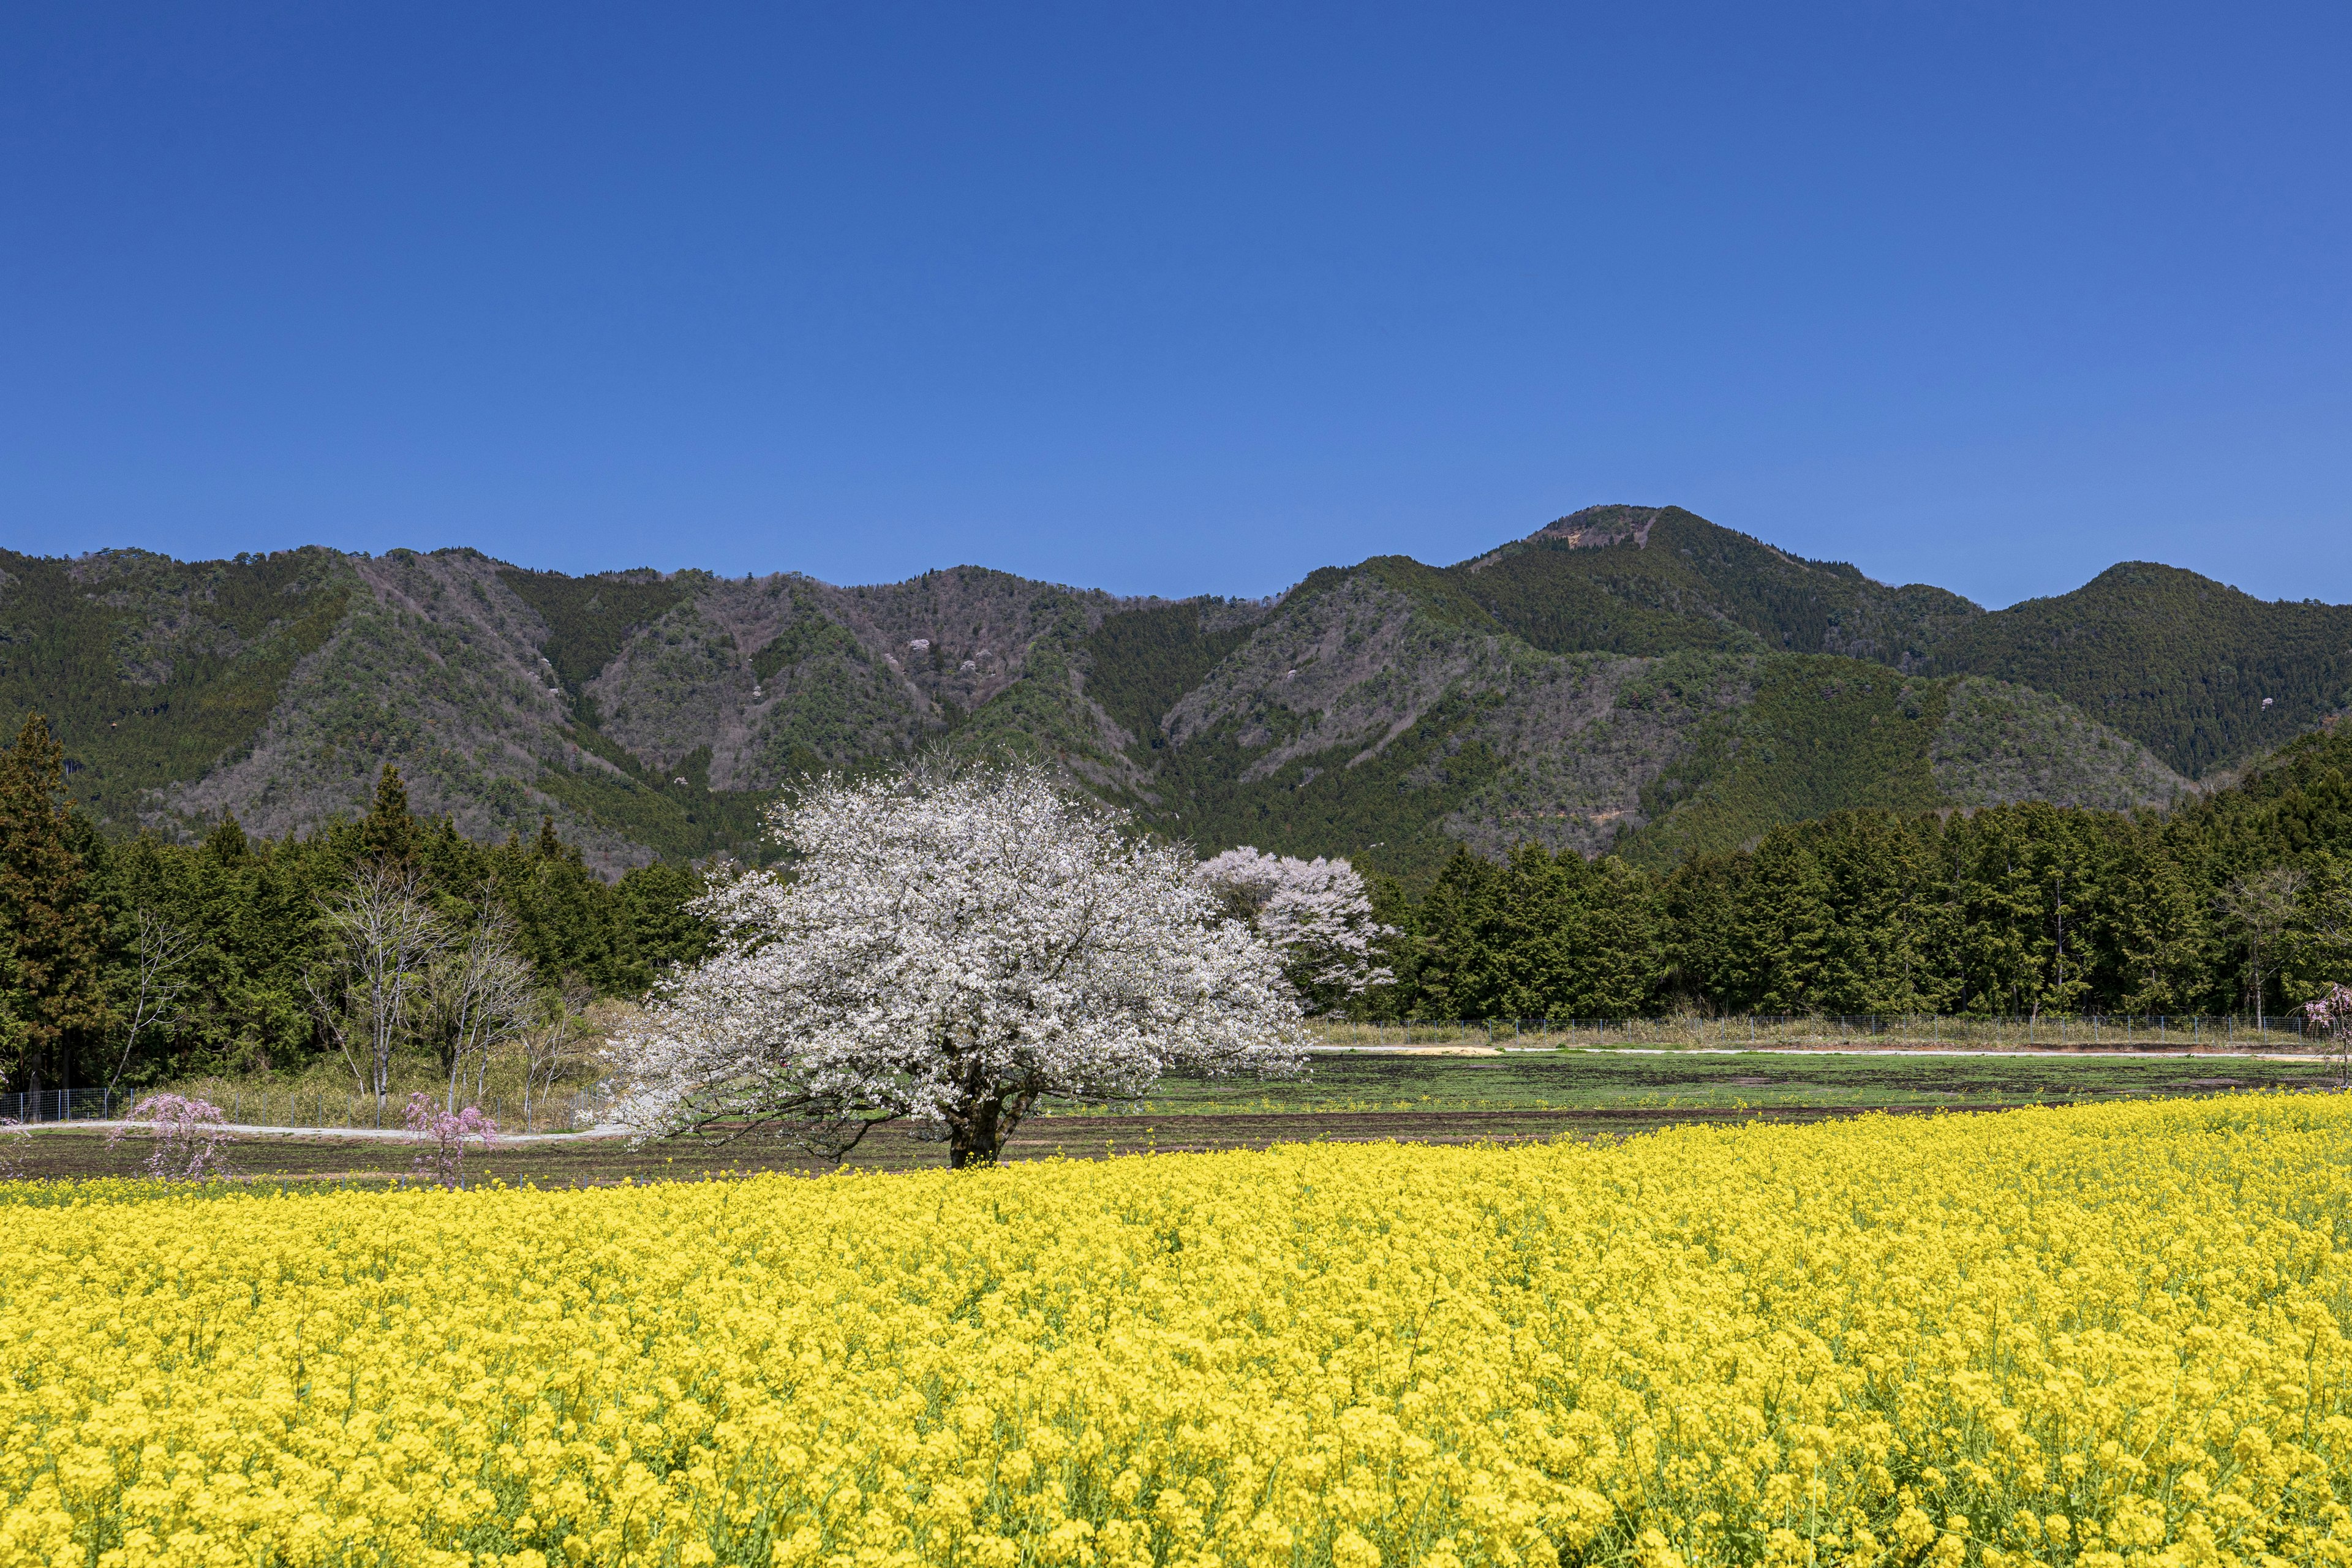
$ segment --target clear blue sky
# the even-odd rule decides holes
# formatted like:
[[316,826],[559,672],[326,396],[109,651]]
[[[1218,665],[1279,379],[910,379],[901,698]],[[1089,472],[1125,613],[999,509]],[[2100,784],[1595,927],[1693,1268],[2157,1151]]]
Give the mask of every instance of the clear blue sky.
[[470,544],[513,562],[576,571],[643,563],[878,581],[962,561],[1126,592],[1258,594],[1376,552],[1450,563],[1591,501],[1675,502],[1797,551],[1999,603],[2071,588],[2118,558],[2161,558],[2273,596],[2352,600],[2351,9],[2339,5],[15,5],[0,26],[0,543],[50,553],[132,543],[192,557],[317,542],[354,549]]

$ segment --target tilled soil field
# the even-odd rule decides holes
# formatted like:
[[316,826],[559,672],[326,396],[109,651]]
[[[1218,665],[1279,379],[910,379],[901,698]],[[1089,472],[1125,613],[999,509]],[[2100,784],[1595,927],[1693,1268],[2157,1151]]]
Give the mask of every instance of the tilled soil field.
[[[1696,1122],[1810,1121],[1854,1113],[1832,1107],[1757,1109],[1689,1107],[1496,1110],[1191,1113],[1173,1116],[1055,1116],[1025,1122],[1007,1143],[1006,1159],[1094,1158],[1264,1147],[1279,1142],[1391,1141],[1453,1144],[1626,1136],[1666,1125]],[[561,1186],[708,1178],[774,1170],[818,1174],[835,1168],[776,1135],[761,1131],[722,1145],[677,1142],[632,1146],[626,1138],[588,1135],[470,1148],[463,1169],[466,1182]],[[268,1135],[240,1137],[226,1145],[236,1182],[266,1185],[389,1182],[415,1179],[417,1151],[394,1141]],[[100,1131],[61,1127],[33,1131],[10,1151],[16,1176],[36,1181],[142,1175],[148,1145],[136,1136],[110,1145]],[[842,1165],[853,1171],[902,1170],[943,1165],[945,1148],[894,1123],[876,1129]],[[1897,1114],[1934,1109],[1895,1108]]]

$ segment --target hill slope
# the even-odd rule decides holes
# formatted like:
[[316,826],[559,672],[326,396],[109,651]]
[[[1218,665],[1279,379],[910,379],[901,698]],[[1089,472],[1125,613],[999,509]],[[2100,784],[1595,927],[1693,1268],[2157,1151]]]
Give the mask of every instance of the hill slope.
[[2074,594],[1990,613],[1936,587],[1880,585],[1845,563],[1806,561],[1675,508],[1598,507],[1452,568],[1392,556],[1318,572],[1277,601],[1129,600],[964,566],[889,584],[844,588],[791,574],[745,580],[637,570],[576,577],[519,569],[463,550],[351,557],[319,549],[192,565],[131,551],[60,561],[0,553],[0,703],[50,711],[68,744],[78,797],[112,830],[193,834],[231,810],[252,830],[277,835],[360,809],[383,761],[399,763],[419,804],[479,837],[532,829],[549,815],[608,872],[658,857],[758,853],[760,816],[777,790],[811,771],[870,768],[938,742],[1044,757],[1090,788],[1201,844],[1360,854],[1400,872],[1432,867],[1461,842],[1496,852],[1522,838],[1656,863],[1748,841],[1775,824],[1855,805],[1963,806],[2031,798],[2116,807],[2177,801],[2188,782],[2290,737],[2352,698],[2352,608],[2263,604],[2173,568],[2123,565]]
[[1843,563],[1809,562],[1676,508],[1589,507],[1527,537],[1448,572],[1503,626],[1543,649],[1655,655],[1681,648],[1835,654],[1911,668],[1958,626],[1985,613],[1956,594],[1921,584],[1889,589]]
[[1654,655],[1683,648],[1837,654],[1889,665],[1906,673],[1982,676],[2056,694],[2150,749],[2168,766],[2193,779],[2253,758],[2352,705],[2352,606],[2261,601],[2192,572],[2144,563],[2122,563],[2074,592],[1988,612],[1941,588],[1877,584],[1846,563],[1807,561],[1675,508],[1600,506],[1572,514],[1520,541],[1447,570],[1496,622],[1541,649]]
[[2200,776],[2276,747],[2352,704],[2352,606],[2262,601],[2192,572],[2146,563],[2125,563],[2068,595],[2027,601],[1955,627],[1924,663],[1931,670],[1978,673],[2053,692],[2140,742],[2186,775]]
[[2190,787],[2142,749],[2051,696],[1975,679],[1911,677],[1846,657],[1685,648],[1658,658],[1544,651],[1501,629],[1448,578],[1409,563],[1378,560],[1309,578],[1167,713],[1160,727],[1147,819],[1210,845],[1243,841],[1302,854],[1344,846],[1399,872],[1430,870],[1461,841],[1496,853],[1523,839],[1658,863],[1743,843],[1779,823],[1862,805],[1919,809],[2036,798],[2114,808],[2171,804]]

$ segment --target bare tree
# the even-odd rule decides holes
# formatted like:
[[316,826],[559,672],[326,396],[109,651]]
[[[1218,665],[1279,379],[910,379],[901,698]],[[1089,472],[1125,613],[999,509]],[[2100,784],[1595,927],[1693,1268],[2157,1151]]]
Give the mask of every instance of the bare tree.
[[513,949],[513,922],[502,908],[491,903],[470,932],[446,949],[430,967],[430,989],[439,1031],[444,1068],[448,1081],[444,1111],[456,1112],[458,1089],[469,1063],[475,1068],[477,1101],[485,1084],[488,1058],[497,1046],[526,1028],[533,1004],[530,964]]
[[583,1059],[581,1048],[587,1039],[584,1015],[593,994],[577,977],[568,977],[561,987],[541,994],[540,1017],[520,1037],[524,1051],[523,1131],[533,1130],[534,1101],[543,1102],[564,1069]]
[[423,998],[430,962],[447,946],[446,930],[420,897],[415,874],[403,866],[362,867],[349,889],[324,908],[323,922],[337,949],[328,972],[310,979],[314,1004],[352,1068],[362,1093],[375,1096],[378,1125],[383,1121],[394,1050]]
[[143,907],[137,911],[134,950],[135,983],[121,1057],[107,1087],[110,1098],[140,1036],[167,1017],[188,983],[185,967],[197,944],[195,934]]
[[2306,878],[2301,870],[2282,866],[2234,879],[2221,893],[2217,901],[2223,914],[2240,927],[2248,944],[2258,1032],[2263,1026],[2266,975],[2273,947],[2294,917]]

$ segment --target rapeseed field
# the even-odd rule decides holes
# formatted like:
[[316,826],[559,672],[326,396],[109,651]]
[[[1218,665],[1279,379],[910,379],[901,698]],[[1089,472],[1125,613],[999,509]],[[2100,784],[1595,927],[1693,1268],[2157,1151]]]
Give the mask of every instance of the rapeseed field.
[[0,1188],[0,1563],[1337,1564],[1837,1564],[1841,1567],[2352,1563],[2352,1100],[2283,1096],[1658,1133],[1608,1147],[1331,1146],[821,1180],[780,1177],[603,1190],[249,1194],[122,1184]]

